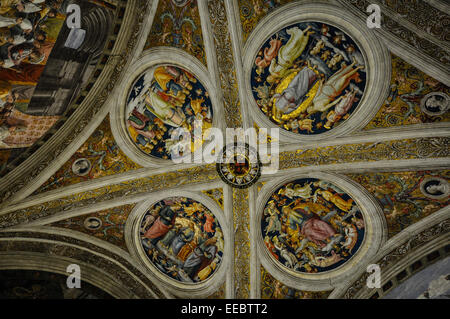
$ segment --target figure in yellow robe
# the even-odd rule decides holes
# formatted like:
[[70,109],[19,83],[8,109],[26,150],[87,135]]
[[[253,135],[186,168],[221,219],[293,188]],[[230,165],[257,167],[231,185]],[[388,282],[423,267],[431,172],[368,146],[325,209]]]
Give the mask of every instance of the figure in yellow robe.
[[277,58],[272,60],[269,69],[271,75],[267,79],[268,82],[273,82],[277,79],[283,78],[287,74],[289,69],[293,64],[296,59],[302,54],[309,40],[309,35],[315,32],[311,31],[307,31],[312,27],[308,26],[305,30],[302,30],[297,27],[294,27],[286,30],[286,33],[290,35],[288,42],[280,48]]
[[334,204],[340,209],[347,212],[350,210],[353,204],[353,199],[350,199],[346,201],[339,196],[339,195],[331,193],[330,191],[324,190],[318,190],[317,189],[316,194],[322,195],[324,199]]

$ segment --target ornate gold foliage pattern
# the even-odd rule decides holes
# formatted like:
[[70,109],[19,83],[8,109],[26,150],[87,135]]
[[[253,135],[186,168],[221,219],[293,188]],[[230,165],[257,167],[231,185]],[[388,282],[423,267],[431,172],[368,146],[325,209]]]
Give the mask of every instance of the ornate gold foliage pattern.
[[213,199],[223,210],[224,208],[223,189],[221,188],[215,188],[217,189],[206,190],[202,191],[202,193]]
[[244,299],[249,298],[250,292],[250,230],[249,219],[250,221],[248,199],[249,193],[248,189],[241,189],[233,188],[233,205],[234,227],[235,232],[234,253],[235,290],[235,298]]
[[258,182],[256,185],[258,193],[260,192],[262,188],[266,183],[267,182]]
[[273,0],[269,1],[257,0],[238,0],[239,9],[239,13],[241,21],[243,32],[243,39],[245,43],[250,34],[256,26],[260,20],[266,16],[269,13],[279,7],[287,3],[292,2],[292,0]]
[[[399,18],[400,16],[394,19],[386,15],[385,11],[381,9],[382,21],[382,25],[383,29],[387,30],[400,41],[405,42],[414,48],[422,52],[435,61],[448,67],[450,63],[450,58],[448,54],[448,50],[421,36],[406,27]],[[417,10],[417,3],[424,2],[426,1],[408,1],[408,4],[403,4],[399,1],[386,1],[390,3],[397,3],[396,7],[402,12],[401,16],[402,18],[407,17],[407,20],[411,21],[421,29],[429,31],[432,35],[436,31],[436,27],[439,28],[445,27],[445,23],[448,23],[448,16],[437,23],[443,23],[444,25],[437,25],[431,28],[423,23],[425,21],[439,21],[435,14],[433,14],[434,10],[425,10],[421,9]],[[366,15],[366,9],[371,3],[371,1],[365,0],[347,0],[344,2],[348,3]],[[416,19],[420,15],[422,19]],[[447,34],[443,37],[447,38]]]
[[319,165],[360,162],[368,162],[384,160],[413,159],[421,159],[443,157],[449,156],[450,151],[448,147],[450,140],[447,136],[440,138],[426,138],[398,140],[383,142],[355,144],[322,147],[311,149],[292,151],[280,153],[280,169],[284,169],[314,165]]
[[232,47],[226,13],[225,4],[223,0],[216,1],[212,0],[208,0],[208,6],[214,39],[215,48],[217,53],[218,64],[221,88],[223,92],[224,101],[225,119],[227,127],[240,127],[242,122],[242,118],[240,110],[240,104],[237,81],[233,56]]
[[71,210],[91,205],[95,205],[101,202],[132,195],[154,192],[159,190],[171,188],[188,184],[206,182],[219,179],[214,166],[210,164],[205,166],[170,172],[111,185],[100,188],[68,196],[52,201],[47,202],[28,208],[23,209],[9,213],[0,216],[0,228],[4,228],[45,217],[51,216],[57,213]]
[[[140,166],[129,159],[119,148],[114,139],[110,126],[109,116],[107,116],[92,135],[88,139],[58,171],[34,193],[34,195],[58,188],[71,185],[101,177],[123,173],[130,170],[141,168]],[[72,172],[72,165],[76,159],[85,158],[91,162],[92,167],[88,175],[84,176],[78,176]]]
[[[224,100],[225,120],[228,127],[240,127],[242,124],[242,117],[240,109],[240,101],[231,42],[224,0],[215,1],[208,0],[208,8],[213,31],[215,48],[217,53],[218,65],[220,77],[220,83],[223,94]],[[248,190],[233,189],[233,210],[235,234],[235,241],[234,245],[235,249],[234,269],[235,279],[235,298],[248,298],[250,289],[250,271],[249,221]]]
[[277,280],[261,265],[261,298],[264,299],[327,299],[331,292],[332,291],[321,291],[317,292],[301,291],[291,288],[285,285],[281,282]]

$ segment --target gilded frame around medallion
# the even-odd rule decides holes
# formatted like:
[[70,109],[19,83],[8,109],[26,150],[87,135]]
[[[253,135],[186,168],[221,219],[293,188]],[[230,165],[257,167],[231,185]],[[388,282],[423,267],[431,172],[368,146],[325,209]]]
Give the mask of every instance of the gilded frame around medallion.
[[[314,135],[297,134],[280,128],[280,141],[286,143],[303,143],[346,135],[363,128],[375,115],[387,96],[389,89],[389,81],[385,80],[391,78],[391,65],[385,61],[390,61],[390,54],[383,43],[365,23],[342,8],[333,5],[321,3],[308,3],[304,4],[292,3],[284,6],[262,19],[249,37],[243,51],[244,76],[245,80],[244,87],[247,92],[252,92],[251,81],[252,66],[259,51],[269,36],[290,25],[301,22],[314,21],[328,24],[339,28],[351,37],[361,50],[365,60],[367,73],[366,86],[362,99],[350,117],[338,126],[327,132]],[[258,107],[253,95],[249,93],[246,101],[249,106],[249,113],[259,127],[278,128],[280,127],[272,122]]]
[[[387,239],[387,227],[383,212],[376,199],[361,186],[342,175],[327,173],[316,172],[307,174],[293,174],[275,179],[264,185],[258,195],[256,207],[256,216],[255,220],[257,248],[259,258],[262,265],[272,276],[286,285],[298,290],[315,291],[333,290],[341,282],[351,279],[354,275],[354,268],[366,267],[368,262],[374,257]],[[333,270],[315,274],[299,273],[282,266],[269,253],[264,243],[260,223],[266,203],[274,191],[287,183],[302,178],[314,178],[330,182],[345,191],[355,202],[359,207],[364,218],[365,224],[365,234],[364,239],[358,251],[347,262]]]

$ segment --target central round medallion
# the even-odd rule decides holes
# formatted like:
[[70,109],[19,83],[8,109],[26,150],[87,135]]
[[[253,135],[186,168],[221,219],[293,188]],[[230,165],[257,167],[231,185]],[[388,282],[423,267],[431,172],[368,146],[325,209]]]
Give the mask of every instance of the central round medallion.
[[251,147],[247,144],[236,143],[227,145],[222,152],[222,156],[220,157],[216,166],[219,175],[224,182],[236,188],[247,188],[254,184],[259,178],[261,174],[261,165],[258,153]]

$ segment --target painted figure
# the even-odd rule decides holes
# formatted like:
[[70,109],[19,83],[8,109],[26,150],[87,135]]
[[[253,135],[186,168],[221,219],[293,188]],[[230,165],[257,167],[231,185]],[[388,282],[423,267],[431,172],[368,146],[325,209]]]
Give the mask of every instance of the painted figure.
[[188,276],[194,279],[200,271],[209,265],[215,256],[217,251],[217,247],[215,245],[215,238],[211,238],[199,246],[194,249],[194,250],[185,262],[183,266],[183,270],[188,274]]
[[144,237],[151,239],[152,243],[155,244],[173,227],[175,221],[176,213],[168,206],[164,206],[161,210],[158,217],[150,228],[145,232]]
[[308,31],[312,28],[309,25],[306,29],[302,30],[298,27],[294,27],[286,30],[286,32],[290,37],[287,43],[280,48],[276,61],[274,58],[271,62],[269,69],[271,75],[269,76],[267,80],[269,83],[273,82],[278,79],[283,78],[287,73],[289,69],[293,64],[296,59],[302,54],[308,42],[310,35],[314,33],[313,31]]
[[[266,247],[272,257],[283,265],[295,271],[312,273],[329,270],[337,267],[350,258],[358,249],[364,236],[364,221],[360,211],[349,196],[338,187],[327,181],[307,178],[288,183],[278,189],[267,203],[261,219],[261,229]],[[304,190],[296,192],[294,190]]]
[[315,83],[317,79],[317,75],[311,68],[305,68],[297,74],[289,84],[287,88],[280,94],[275,94],[272,99],[276,99],[275,107],[283,113],[288,114],[296,110],[303,101],[305,99],[306,95]]
[[224,245],[223,234],[215,217],[207,208],[200,203],[186,197],[175,197],[161,201],[150,208],[143,216],[140,229],[142,246],[149,260],[157,269],[173,279],[183,282],[193,283],[203,281],[212,276],[222,260]]
[[312,102],[312,105],[307,108],[307,112],[310,114],[317,112],[323,112],[327,110],[338,103],[343,97],[335,98],[339,96],[344,89],[349,85],[351,80],[359,81],[358,75],[357,71],[364,68],[364,66],[360,66],[354,68],[352,67],[356,64],[356,60],[352,64],[346,67],[342,66],[340,71],[337,72],[324,83],[320,80],[320,85],[317,93]]
[[330,111],[327,116],[327,123],[323,126],[326,128],[331,130],[331,126],[345,116],[351,108],[356,100],[357,100],[356,95],[356,91],[352,90],[348,92],[336,106],[335,109]]
[[258,56],[255,61],[255,63],[258,67],[257,72],[259,74],[261,74],[262,70],[269,66],[274,58],[276,58],[282,43],[279,39],[271,39],[270,42],[270,47],[268,47],[264,48],[263,57]]
[[180,230],[178,235],[176,236],[171,245],[171,249],[174,255],[177,255],[183,246],[193,240],[195,232],[189,227],[185,227]]

